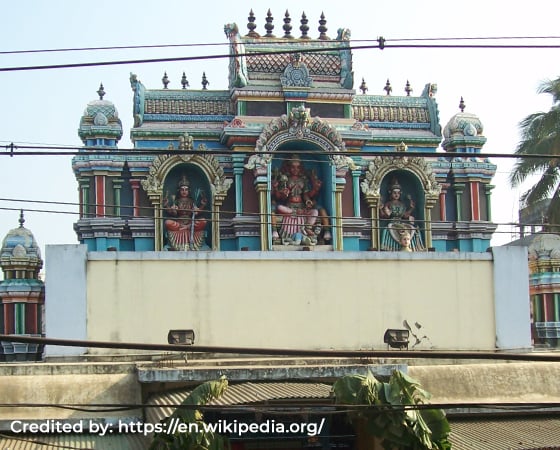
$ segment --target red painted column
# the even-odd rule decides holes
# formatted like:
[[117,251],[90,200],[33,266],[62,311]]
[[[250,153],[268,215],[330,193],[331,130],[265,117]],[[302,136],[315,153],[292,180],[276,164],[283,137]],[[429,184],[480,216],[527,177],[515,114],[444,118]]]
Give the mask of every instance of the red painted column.
[[105,194],[105,177],[101,175],[95,175],[96,205],[96,216],[101,217],[105,216],[106,201]]
[[472,220],[480,220],[480,212],[479,189],[479,182],[470,182],[471,205],[471,216]]
[[139,213],[139,198],[140,180],[136,179],[131,179],[130,182],[132,190],[133,196],[133,216],[137,218],[140,214]]
[[439,196],[440,206],[440,220],[445,222],[446,218],[446,192],[442,190],[442,191]]

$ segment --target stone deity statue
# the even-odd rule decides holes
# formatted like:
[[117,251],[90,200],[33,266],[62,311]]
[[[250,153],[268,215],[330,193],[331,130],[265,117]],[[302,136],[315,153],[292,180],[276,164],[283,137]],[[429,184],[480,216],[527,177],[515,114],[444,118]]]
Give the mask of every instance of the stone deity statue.
[[[421,236],[418,229],[414,223],[415,219],[413,213],[416,207],[416,203],[411,196],[407,196],[407,204],[402,199],[402,190],[397,178],[392,178],[388,191],[389,195],[389,200],[381,205],[379,214],[380,218],[388,221],[386,228],[383,229],[381,235],[381,250],[397,251],[399,250],[412,251],[423,250]],[[403,244],[403,239],[407,241],[407,245]]]
[[272,199],[274,214],[272,215],[273,243],[279,243],[299,245],[303,242],[313,244],[318,243],[322,228],[322,237],[325,242],[332,239],[329,226],[329,220],[325,209],[318,205],[317,201],[322,184],[315,171],[306,172],[298,155],[293,155],[290,159],[286,160],[279,171],[275,171],[272,180]]
[[167,238],[167,243],[170,250],[186,251],[191,250],[200,250],[204,243],[207,220],[201,216],[207,204],[207,198],[203,190],[197,190],[196,199],[192,198],[190,192],[190,182],[184,174],[179,181],[177,187],[177,194],[170,197],[167,194],[163,200],[163,207],[168,218],[164,222]]

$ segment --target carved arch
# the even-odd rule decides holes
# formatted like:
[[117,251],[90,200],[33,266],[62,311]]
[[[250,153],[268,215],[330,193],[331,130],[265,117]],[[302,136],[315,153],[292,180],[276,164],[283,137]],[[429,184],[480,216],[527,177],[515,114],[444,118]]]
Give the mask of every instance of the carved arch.
[[216,158],[211,154],[206,153],[184,154],[177,154],[170,153],[156,157],[153,161],[146,179],[141,182],[155,211],[155,250],[161,250],[163,241],[162,218],[162,207],[164,183],[171,170],[181,164],[187,163],[198,167],[207,179],[210,187],[211,195],[212,245],[212,250],[219,250],[219,211],[233,180],[226,178],[223,169]]
[[364,179],[360,185],[363,194],[371,210],[371,218],[374,223],[374,230],[377,229],[377,233],[372,230],[372,248],[378,248],[379,243],[378,239],[379,227],[379,212],[381,196],[381,185],[384,178],[391,172],[397,170],[405,171],[411,173],[419,181],[424,192],[424,216],[425,220],[426,244],[431,247],[431,210],[435,204],[441,191],[441,186],[437,181],[431,166],[423,157],[397,156],[376,156],[369,162]]
[[[249,159],[245,167],[253,170],[256,181],[256,188],[259,193],[259,206],[263,219],[272,215],[269,180],[268,174],[271,169],[271,162],[274,152],[278,151],[286,144],[292,142],[307,142],[322,150],[336,174],[336,181],[333,183],[330,204],[332,220],[331,226],[334,232],[333,244],[336,250],[342,250],[342,191],[345,185],[344,178],[349,168],[353,169],[356,167],[352,159],[344,155],[345,144],[338,130],[328,122],[318,117],[310,118],[310,109],[302,105],[292,109],[290,115],[283,115],[274,119],[266,125],[257,139],[255,153]],[[261,229],[261,248],[266,249],[271,248],[270,225],[271,220],[262,220]]]
[[[311,119],[309,116],[309,109],[293,108],[291,115],[283,115],[274,119],[266,125],[257,140],[256,147],[256,151],[261,152],[274,152],[284,143],[295,140],[300,140],[310,142],[329,152],[337,152],[345,150],[345,144],[338,130],[328,122],[318,117]],[[328,156],[332,160],[334,155]]]

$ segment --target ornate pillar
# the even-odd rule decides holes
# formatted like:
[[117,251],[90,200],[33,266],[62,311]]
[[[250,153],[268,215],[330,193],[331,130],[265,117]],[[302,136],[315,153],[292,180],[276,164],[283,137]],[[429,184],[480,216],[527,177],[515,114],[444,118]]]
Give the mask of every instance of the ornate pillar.
[[[162,195],[161,191],[148,191],[148,197],[154,209],[154,251],[161,251],[163,247],[162,230],[163,213],[162,212]],[[133,187],[133,204],[134,216],[137,217],[137,198],[139,187],[139,180],[131,180],[131,184]]]
[[379,203],[380,197],[377,195],[366,194],[365,199],[370,209],[371,225],[371,249],[379,250],[379,236],[380,232],[379,217]]
[[433,247],[432,242],[432,224],[431,211],[436,202],[437,195],[427,195],[425,201],[425,209],[424,213],[425,219],[425,227],[426,247],[429,248]]
[[343,251],[343,237],[342,214],[342,193],[344,189],[345,185],[336,183],[335,192],[335,227],[336,239],[335,246],[334,250]]
[[267,184],[262,182],[256,182],[255,185],[259,200],[260,229],[260,236],[261,250],[270,250],[269,243],[269,220],[271,217],[271,213],[269,210],[267,198],[268,191]]

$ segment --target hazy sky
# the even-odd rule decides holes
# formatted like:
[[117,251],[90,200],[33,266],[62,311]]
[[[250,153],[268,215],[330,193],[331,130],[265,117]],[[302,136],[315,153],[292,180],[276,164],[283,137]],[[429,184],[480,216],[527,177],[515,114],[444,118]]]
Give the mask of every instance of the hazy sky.
[[[441,1],[418,1],[368,2],[348,0],[342,2],[306,1],[235,1],[193,2],[170,0],[164,2],[130,1],[21,1],[3,4],[0,32],[0,52],[43,49],[172,44],[226,43],[223,25],[234,21],[245,35],[248,13],[252,7],[256,17],[257,32],[264,34],[265,17],[269,7],[274,17],[275,34],[281,37],[284,12],[289,10],[296,33],[302,12],[308,16],[311,36],[317,37],[318,18],[324,12],[330,37],[336,37],[338,28],[350,28],[353,41],[373,40],[382,35],[386,40],[415,38],[559,36],[558,19],[560,4],[557,0],[522,2],[472,0],[464,3]],[[460,97],[464,97],[466,111],[477,114],[482,121],[487,142],[483,150],[489,153],[512,153],[518,141],[518,122],[528,114],[551,107],[550,97],[535,94],[541,80],[559,77],[559,49],[387,49],[354,50],[353,65],[356,91],[363,77],[369,86],[368,94],[382,94],[386,80],[390,78],[394,96],[403,93],[407,79],[418,96],[426,83],[436,83],[440,122],[443,127],[458,108]],[[124,135],[118,146],[122,149],[130,148],[129,131],[132,125],[132,93],[128,77],[132,71],[149,89],[160,88],[162,75],[166,70],[171,82],[168,88],[180,88],[180,77],[185,70],[192,89],[199,89],[203,70],[210,82],[209,89],[227,89],[227,62],[216,60],[122,65],[50,70],[0,72],[0,153],[10,142],[80,146],[77,128],[86,103],[97,98],[96,91],[102,81],[107,92],[105,99],[115,103],[123,123]],[[0,238],[18,225],[19,208],[76,213],[78,206],[29,203],[20,200],[77,203],[77,183],[72,172],[70,157],[40,156],[0,156]],[[190,56],[228,53],[224,45],[134,50],[0,54],[0,67]],[[73,227],[77,214],[27,211],[25,226],[32,230],[40,245],[77,242]],[[507,178],[513,159],[493,159],[498,166],[493,197],[493,221],[501,223],[516,221],[520,191],[508,188]],[[499,43],[560,44],[560,39],[542,41],[532,40],[496,42]],[[496,235],[493,244],[509,242],[510,233]]]

